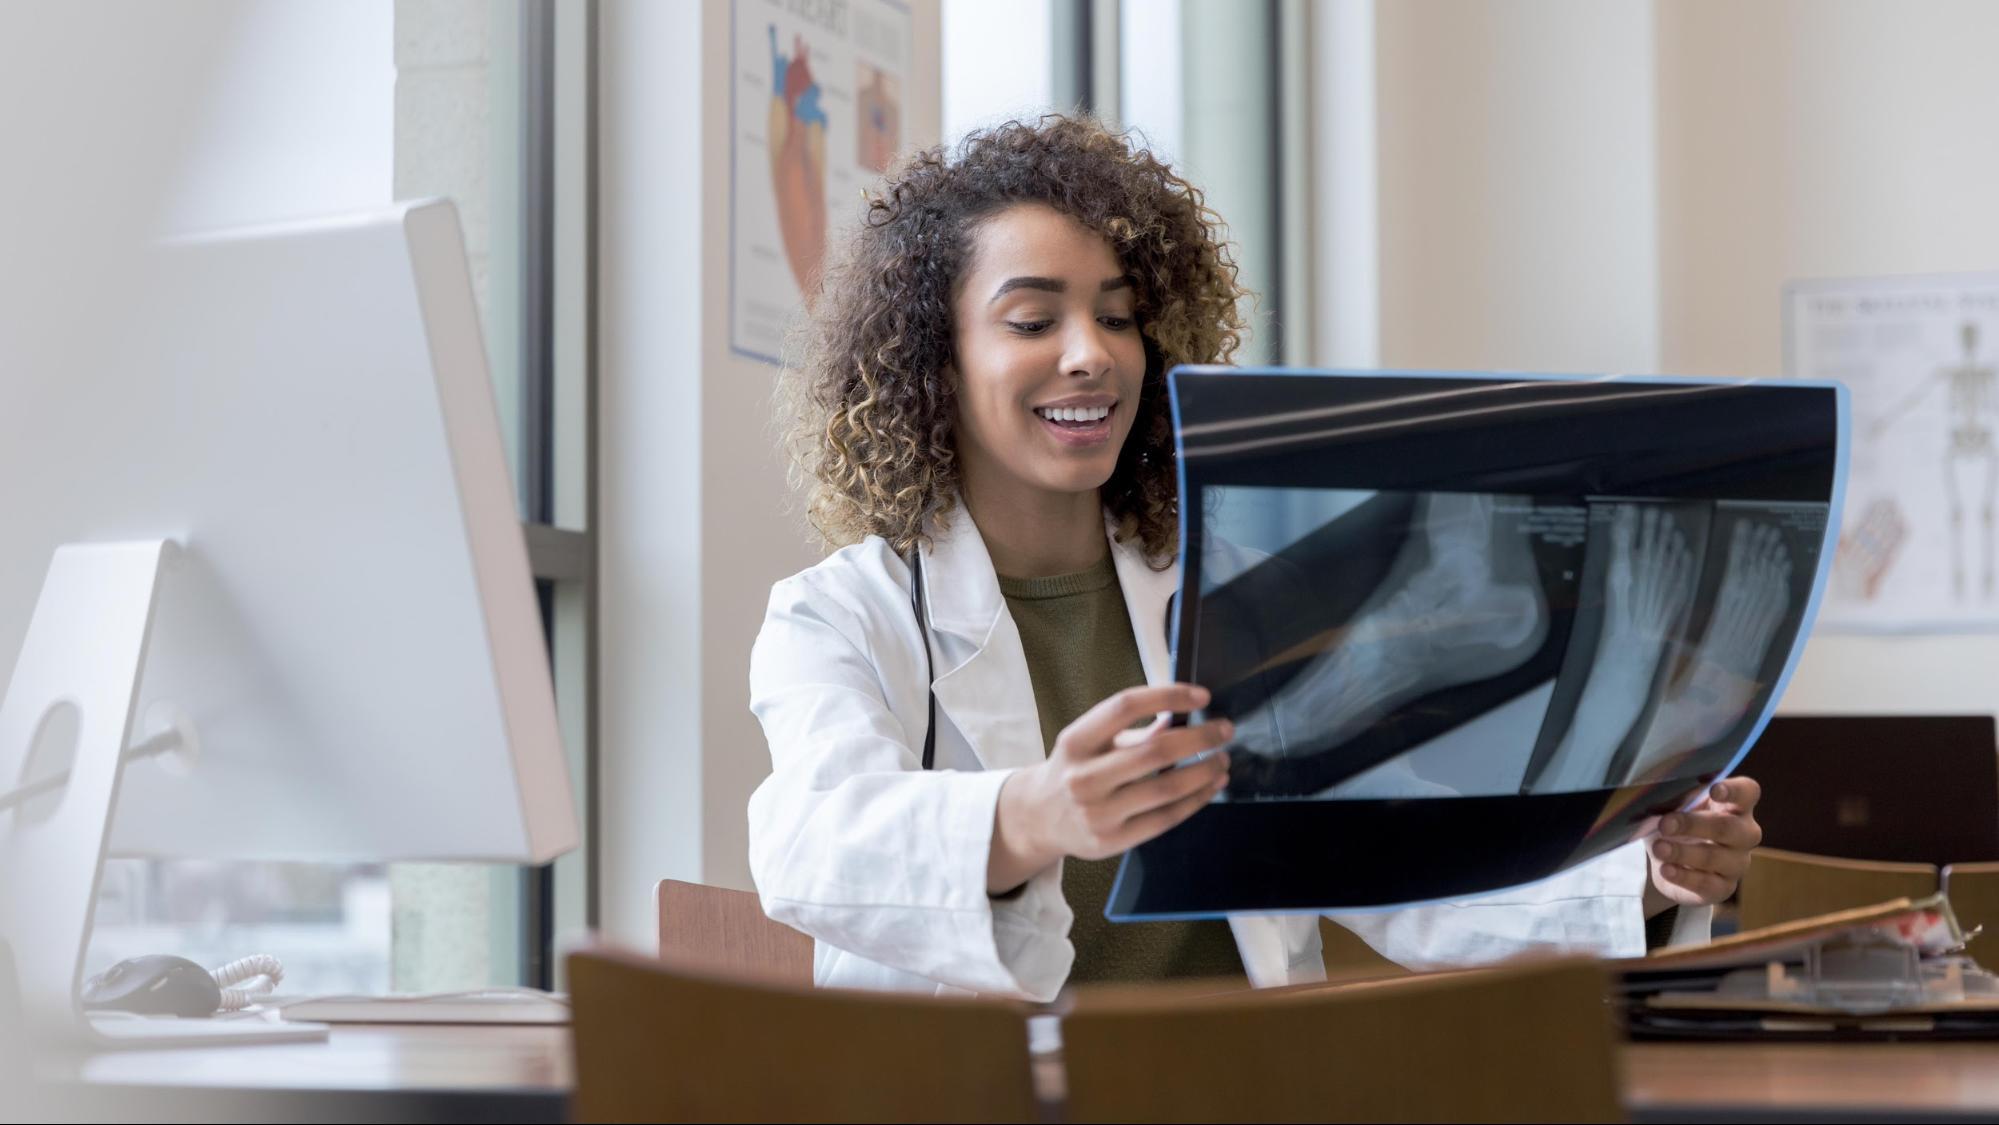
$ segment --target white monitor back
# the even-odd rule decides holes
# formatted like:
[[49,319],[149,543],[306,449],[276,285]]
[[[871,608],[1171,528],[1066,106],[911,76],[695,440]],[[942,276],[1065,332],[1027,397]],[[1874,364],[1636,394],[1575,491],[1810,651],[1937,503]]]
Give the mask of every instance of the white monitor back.
[[429,201],[338,219],[180,239],[164,249],[143,279],[144,305],[106,311],[101,330],[118,334],[115,363],[8,378],[10,407],[0,413],[0,480],[8,481],[0,542],[0,683],[7,681],[52,554],[60,544],[167,538],[183,546],[164,572],[137,699],[135,743],[179,716],[193,721],[198,751],[128,766],[109,836],[113,853],[246,859],[546,861],[574,846],[578,830],[545,647],[455,208]]

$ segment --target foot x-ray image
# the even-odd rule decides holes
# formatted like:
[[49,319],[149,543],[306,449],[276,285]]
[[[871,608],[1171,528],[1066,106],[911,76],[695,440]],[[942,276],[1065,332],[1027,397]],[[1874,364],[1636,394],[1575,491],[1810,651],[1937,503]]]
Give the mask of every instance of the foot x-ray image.
[[1550,643],[1557,611],[1574,602],[1575,575],[1581,568],[1581,510],[1565,506],[1537,507],[1532,497],[1459,493],[1408,494],[1222,486],[1207,490],[1201,618],[1208,667],[1225,674],[1214,709],[1235,719],[1230,799],[1371,795],[1415,797],[1465,792],[1464,776],[1421,778],[1407,767],[1348,783],[1368,766],[1397,759],[1555,678],[1562,646]]
[[1807,632],[1823,576],[1842,471],[1843,396],[1832,385],[1180,369],[1171,378],[1182,459],[1183,574],[1174,627],[1176,674],[1214,692],[1208,713],[1235,721],[1229,786],[1211,807],[1129,857],[1110,908],[1114,918],[1369,906],[1466,896],[1545,877],[1636,838],[1734,766],[1767,717]]

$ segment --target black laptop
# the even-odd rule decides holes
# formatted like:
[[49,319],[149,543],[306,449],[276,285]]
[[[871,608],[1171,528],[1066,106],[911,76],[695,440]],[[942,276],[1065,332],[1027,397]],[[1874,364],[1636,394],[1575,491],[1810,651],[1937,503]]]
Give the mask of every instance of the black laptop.
[[1993,716],[1837,716],[1775,715],[1738,771],[1762,783],[1763,797],[1755,812],[1768,847],[1845,858],[1937,864],[1999,860],[1999,747]]

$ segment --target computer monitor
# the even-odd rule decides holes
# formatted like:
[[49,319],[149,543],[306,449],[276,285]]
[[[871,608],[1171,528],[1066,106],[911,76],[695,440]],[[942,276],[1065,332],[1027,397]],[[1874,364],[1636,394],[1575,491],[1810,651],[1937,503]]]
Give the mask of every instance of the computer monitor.
[[1765,796],[1756,811],[1766,847],[1857,859],[1942,865],[1999,860],[1999,740],[1992,715],[1779,715],[1774,717],[1756,742],[1747,769],[1763,784]]
[[[100,325],[118,338],[110,362],[31,372],[0,414],[0,478],[9,481],[0,549],[0,794],[68,772],[59,788],[0,812],[0,937],[13,943],[29,1017],[61,1023],[72,1008],[103,854],[303,860],[473,860],[540,864],[575,846],[578,829],[538,607],[509,475],[456,208],[435,200],[331,219],[176,238],[145,259],[135,301]],[[163,739],[175,748],[117,768],[120,750]]]

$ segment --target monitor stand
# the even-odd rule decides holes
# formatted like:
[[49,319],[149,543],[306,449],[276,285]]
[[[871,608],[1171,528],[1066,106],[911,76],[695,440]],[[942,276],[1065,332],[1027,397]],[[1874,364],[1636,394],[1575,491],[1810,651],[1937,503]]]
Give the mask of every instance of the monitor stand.
[[326,1037],[325,1027],[264,1020],[255,1016],[196,1020],[90,1017],[77,1000],[120,778],[131,733],[138,683],[162,572],[178,549],[170,540],[64,545],[54,555],[0,708],[0,794],[68,769],[68,781],[0,812],[0,939],[12,943],[22,1021],[35,1042],[92,1048],[312,1040]]

